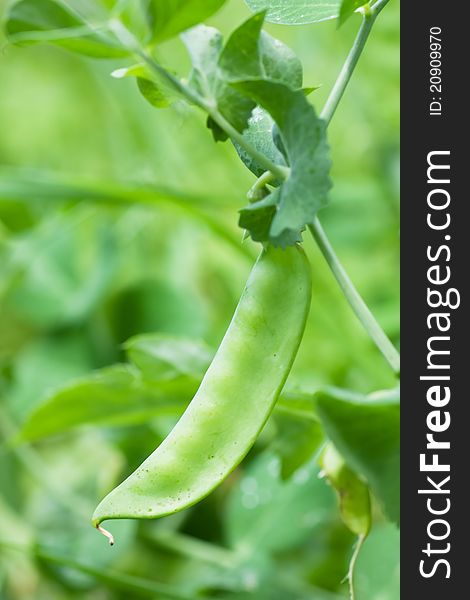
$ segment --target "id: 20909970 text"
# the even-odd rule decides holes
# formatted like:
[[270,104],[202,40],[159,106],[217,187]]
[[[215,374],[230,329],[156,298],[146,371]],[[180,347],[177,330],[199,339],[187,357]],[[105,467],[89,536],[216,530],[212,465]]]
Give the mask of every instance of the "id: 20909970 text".
[[429,106],[429,114],[432,116],[440,116],[442,113],[442,102],[443,98],[442,93],[443,88],[442,83],[442,31],[440,27],[435,26],[430,28],[429,33],[429,91],[431,95],[431,100]]

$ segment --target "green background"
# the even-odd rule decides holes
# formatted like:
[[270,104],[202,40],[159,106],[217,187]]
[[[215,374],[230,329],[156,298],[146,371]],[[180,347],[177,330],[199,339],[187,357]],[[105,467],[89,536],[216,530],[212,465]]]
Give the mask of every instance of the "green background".
[[[57,387],[97,369],[125,360],[122,344],[132,335],[159,332],[202,339],[214,349],[224,333],[258,249],[237,229],[237,213],[253,180],[229,144],[214,144],[201,114],[181,105],[157,112],[143,100],[132,80],[115,80],[108,75],[123,63],[87,60],[55,48],[36,46],[29,48],[4,48],[0,55],[0,426],[0,542],[40,545],[32,554],[0,545],[0,599],[140,598],[144,589],[128,587],[116,575],[131,574],[169,587],[149,589],[148,598],[207,597],[260,599],[334,599],[348,596],[344,580],[353,540],[340,521],[334,496],[310,462],[287,481],[280,481],[274,419],[235,475],[205,501],[175,517],[141,524],[127,522],[111,525],[119,542],[111,551],[86,521],[98,499],[144,458],[175,423],[172,415],[138,425],[88,426],[43,439],[32,445],[15,442],[15,433],[35,407]],[[319,216],[349,274],[393,342],[399,343],[399,207],[398,203],[399,53],[398,2],[393,2],[382,12],[329,132],[333,160],[331,204]],[[288,384],[291,389],[313,391],[326,384],[366,393],[396,385],[386,363],[360,327],[310,238],[304,242],[312,264],[314,293],[306,334]],[[334,22],[298,27],[268,26],[269,32],[292,46],[305,64],[305,85],[322,85],[310,98],[320,110],[356,34],[359,18],[353,17],[338,31]],[[357,576],[358,600],[395,600],[398,596],[398,533],[377,511],[375,528],[360,557]],[[242,0],[231,0],[210,22],[227,34],[250,14]],[[171,40],[160,48],[162,60],[182,73],[190,68],[181,42]],[[94,568],[91,574],[56,565],[44,553]]]

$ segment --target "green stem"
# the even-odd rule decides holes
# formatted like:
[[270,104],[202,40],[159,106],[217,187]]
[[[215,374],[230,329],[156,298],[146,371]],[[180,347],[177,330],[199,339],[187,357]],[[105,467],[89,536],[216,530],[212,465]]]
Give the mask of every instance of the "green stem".
[[245,137],[240,133],[221,115],[217,109],[211,108],[207,112],[212,118],[229,136],[233,140],[242,148],[266,170],[276,177],[282,180],[285,180],[290,172],[290,169],[274,163],[247,141]]
[[370,8],[371,12],[377,16],[379,14],[389,1],[390,0],[379,0]]
[[203,110],[224,130],[227,135],[257,161],[266,171],[270,171],[277,177],[283,180],[287,177],[289,169],[275,164],[246,140],[242,133],[232,126],[219,111],[216,106],[207,101],[176,77],[170,73],[156,61],[153,58],[149,53],[144,50],[130,31],[118,20],[113,20],[110,24],[110,28],[123,45],[142,59],[147,65],[157,76],[162,78],[170,87],[183,96],[191,103],[197,106]]
[[[356,315],[370,336],[382,353],[396,374],[400,373],[400,358],[399,354],[383,330],[354,286],[335,253],[320,223],[318,217],[309,228],[337,281]],[[364,48],[377,16],[390,0],[379,0],[371,7],[365,7],[363,21],[352,47],[321,113],[320,116],[328,125],[331,121],[342,98]]]
[[349,586],[350,600],[355,600],[356,598],[354,583],[354,577],[357,560],[366,538],[366,535],[359,535],[358,539],[351,558],[349,566],[348,573],[347,577]]
[[331,271],[342,290],[345,296],[361,323],[384,356],[396,374],[400,373],[400,358],[399,354],[378,323],[370,310],[356,289],[338,258],[317,217],[313,224],[309,226],[310,231],[329,266]]
[[388,2],[390,0],[380,0],[371,7],[364,8],[362,23],[356,38],[337,79],[332,89],[320,116],[327,124],[329,124],[342,98],[364,48],[377,16]]
[[260,200],[264,198],[268,193],[266,186],[272,183],[276,179],[271,171],[266,171],[259,177],[253,185],[248,192],[247,196],[250,202],[255,202]]
[[[156,75],[163,78],[170,86],[191,102],[205,111],[228,135],[267,171],[253,186],[258,189],[263,184],[275,177],[283,181],[289,176],[290,169],[274,163],[247,141],[244,136],[233,127],[217,109],[161,66],[143,49],[135,38],[119,20],[113,20],[110,25],[111,30],[122,43],[141,58]],[[399,355],[355,288],[334,252],[317,218],[310,228],[316,240],[321,240],[319,246],[351,306],[368,333],[386,358],[396,373],[399,373]],[[342,97],[364,47],[376,17],[389,0],[379,0],[376,4],[365,11],[362,25],[352,48],[321,114],[322,119],[329,123]]]

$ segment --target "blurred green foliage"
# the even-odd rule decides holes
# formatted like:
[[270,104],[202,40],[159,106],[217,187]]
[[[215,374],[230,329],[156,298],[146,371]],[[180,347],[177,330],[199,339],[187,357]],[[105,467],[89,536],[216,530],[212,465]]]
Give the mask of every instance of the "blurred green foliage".
[[[0,59],[0,599],[11,600],[113,599],[147,597],[159,599],[208,597],[252,600],[333,600],[348,596],[343,582],[354,539],[341,522],[334,494],[319,475],[312,453],[318,444],[304,441],[319,436],[315,422],[307,432],[277,412],[240,468],[208,499],[181,514],[152,523],[121,522],[112,525],[118,544],[111,551],[88,523],[96,502],[137,465],[170,430],[195,385],[187,373],[173,392],[177,408],[136,419],[134,410],[114,422],[106,418],[27,444],[18,439],[18,432],[45,398],[77,378],[88,381],[94,371],[126,361],[125,342],[133,336],[151,333],[175,335],[205,342],[213,350],[221,340],[258,249],[237,228],[237,214],[254,179],[229,144],[215,144],[205,126],[203,115],[180,105],[157,112],[142,99],[132,80],[108,77],[123,62],[88,60],[55,48],[37,46],[26,48],[4,47]],[[332,203],[320,216],[350,275],[392,340],[398,344],[399,320],[398,116],[398,4],[393,1],[381,15],[329,133],[334,165]],[[313,266],[314,294],[307,332],[288,384],[289,393],[313,392],[326,384],[366,393],[396,385],[385,362],[359,325],[312,242],[304,241]],[[270,25],[266,29],[292,47],[303,60],[306,86],[322,85],[310,98],[317,108],[321,107],[358,29],[354,15],[338,32],[334,22],[292,28]],[[395,600],[398,596],[398,532],[376,511],[376,525],[358,560],[357,600]],[[231,0],[210,22],[226,33],[250,14],[242,0]],[[183,44],[175,39],[160,46],[161,59],[171,67],[189,69]],[[145,407],[162,399],[153,389],[134,389],[132,395],[122,394],[124,403],[135,397]],[[87,401],[92,405],[98,391],[88,382]],[[116,376],[129,377],[129,367],[119,367]],[[297,455],[292,456],[292,439],[298,439]]]

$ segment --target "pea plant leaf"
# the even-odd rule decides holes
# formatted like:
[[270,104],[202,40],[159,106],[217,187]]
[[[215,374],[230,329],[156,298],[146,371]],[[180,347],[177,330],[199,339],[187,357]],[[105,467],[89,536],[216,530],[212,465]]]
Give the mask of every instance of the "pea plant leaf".
[[363,6],[368,3],[368,0],[342,0],[339,16],[339,25],[341,25],[348,19],[352,16],[357,9]]
[[145,334],[133,337],[126,342],[124,347],[131,362],[136,365],[148,380],[163,381],[173,379],[181,375],[185,375],[199,380],[208,367],[213,357],[213,351],[202,341],[184,337],[177,337],[159,333],[157,334]]
[[81,54],[96,58],[109,58],[122,57],[128,55],[128,51],[122,47],[110,36],[103,32],[94,32],[90,26],[62,4],[58,4],[53,0],[21,0],[12,5],[6,13],[5,30],[10,42],[19,45],[27,45],[47,42]]
[[285,247],[301,240],[301,232],[305,226],[313,221],[318,210],[327,204],[331,184],[329,176],[330,162],[325,123],[316,114],[302,90],[294,90],[282,83],[262,80],[253,80],[232,84],[238,89],[244,92],[270,113],[278,128],[283,147],[286,153],[286,161],[292,170],[287,180],[268,197],[247,207],[241,211],[240,226],[248,230],[255,241],[270,241],[273,245]]
[[267,10],[266,20],[272,23],[291,25],[298,25],[318,22],[336,18],[339,14],[341,0],[246,0],[250,9],[256,12],[263,10]]
[[51,394],[30,414],[23,427],[20,439],[30,441],[57,434],[85,425],[123,425],[145,423],[150,418],[163,415],[179,416],[196,390],[198,382],[190,378],[178,378],[166,381],[151,382],[143,378],[139,372],[128,365],[115,365],[83,377],[70,383]]
[[149,104],[156,108],[166,108],[172,105],[179,97],[175,90],[167,85],[161,80],[157,80],[154,74],[143,64],[137,64],[130,67],[121,68],[116,70],[112,73],[113,78],[120,79],[126,77],[135,77],[139,91]]
[[[249,19],[233,32],[224,47],[222,35],[216,29],[200,25],[183,34],[182,38],[191,57],[193,69],[189,81],[190,86],[210,105],[217,107],[218,111],[241,133],[247,128],[249,119],[256,105],[254,101],[230,85],[231,82],[249,79],[265,79],[279,81],[295,89],[302,87],[303,71],[301,63],[292,50],[263,31],[264,13],[260,13]],[[226,141],[227,135],[209,118],[208,125],[213,131],[216,140]]]
[[282,409],[276,413],[274,417],[277,427],[277,436],[273,446],[273,451],[280,457],[281,463],[281,476],[283,480],[287,479],[291,476],[310,459],[319,448],[325,438],[320,423],[313,419],[307,419],[303,416],[298,416],[286,413],[282,413]]
[[146,0],[146,12],[147,18],[152,34],[153,41],[160,41],[168,39],[200,23],[215,13],[222,7],[226,0]]
[[[145,423],[150,419],[162,416],[179,417],[195,393],[215,353],[202,341],[186,337],[159,333],[138,335],[129,339],[123,346],[131,364],[117,364],[74,379],[49,392],[28,414],[21,433],[21,439],[31,441],[58,434],[86,425],[97,426],[135,425]],[[283,421],[282,431],[285,431],[285,413],[294,411],[298,413],[297,433],[301,430],[302,434],[291,447],[287,447],[289,433],[281,446],[276,446],[276,450],[286,463],[286,476],[304,463],[321,441],[320,425],[313,412],[312,396],[285,393],[279,401],[277,409]],[[292,430],[291,441],[296,431]]]
[[[286,167],[287,165],[283,152],[285,153],[285,149],[279,149],[284,145],[279,143],[280,138],[278,129],[274,121],[267,111],[257,105],[248,121],[248,126],[242,135],[250,145],[265,156],[275,164],[282,167]],[[240,158],[247,168],[254,173],[259,178],[265,171],[264,167],[236,142],[232,141]],[[304,88],[304,93],[307,95],[318,87],[312,88]],[[280,181],[272,181],[270,185],[280,185]]]
[[[188,84],[208,103],[216,106],[218,110],[238,131],[242,131],[246,128],[248,120],[256,104],[244,95],[230,87],[220,75],[218,64],[223,47],[223,39],[221,33],[214,28],[200,25],[183,34],[182,38],[190,55],[193,67]],[[210,117],[207,124],[212,131],[216,141],[224,141],[229,138],[216,124]]]
[[220,57],[219,65],[228,80],[266,79],[281,82],[294,89],[302,88],[303,78],[303,68],[300,60],[291,49],[262,30],[266,13],[262,12],[255,15],[249,19],[233,32],[226,44]]
[[352,399],[328,392],[319,392],[317,399],[317,411],[327,435],[350,467],[368,483],[373,493],[381,503],[389,518],[398,523],[400,506],[399,501],[400,433],[400,409],[398,399],[393,398],[386,400],[372,400],[366,397],[361,399]]
[[[286,168],[287,164],[285,158],[274,142],[273,135],[274,121],[267,111],[258,106],[253,111],[251,116],[248,121],[248,126],[242,135],[250,145],[260,152],[275,164]],[[238,143],[234,142],[234,145],[240,158],[247,167],[256,177],[260,177],[265,171],[264,167],[259,164],[252,156],[241,147]]]
[[[294,89],[301,89],[303,82],[303,69],[301,61],[289,47],[262,30],[265,15],[263,11],[249,19],[232,34],[221,55],[219,62],[219,66],[227,80],[233,82],[250,79],[263,79],[280,82]],[[260,107],[256,107],[248,121],[247,127],[244,133],[246,140],[258,150],[277,164],[285,166],[284,158],[273,142],[272,133],[274,122],[269,113]],[[259,177],[265,170],[238,144],[234,142],[235,147],[245,165]]]
[[195,392],[203,375],[210,363],[214,353],[208,346],[201,341],[179,336],[158,333],[140,335],[131,338],[123,345],[131,364],[120,364],[105,368],[79,378],[49,394],[29,416],[23,428],[22,438],[31,440],[59,433],[84,425],[102,425],[141,424],[151,418],[163,415],[179,416]]

